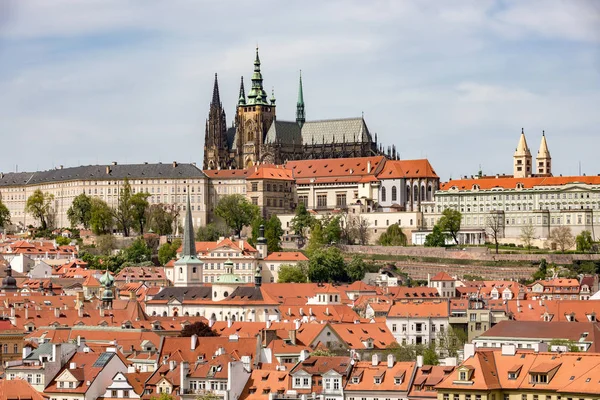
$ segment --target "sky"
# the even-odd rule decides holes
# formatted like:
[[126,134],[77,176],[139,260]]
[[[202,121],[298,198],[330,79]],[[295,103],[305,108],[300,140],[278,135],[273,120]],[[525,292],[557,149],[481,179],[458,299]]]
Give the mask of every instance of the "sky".
[[600,174],[600,0],[505,0],[291,1],[69,0],[0,0],[0,172],[29,171],[90,164],[153,162],[196,162],[201,166],[204,134],[215,72],[219,75],[220,94],[229,124],[233,120],[241,75],[249,86],[256,45],[260,50],[265,90],[275,90],[278,120],[294,120],[299,69],[303,78],[307,120],[355,117],[363,115],[369,128],[386,146],[394,143],[402,159],[428,158],[442,180],[476,174],[480,167],[484,174],[512,173],[512,156],[523,127],[534,158],[545,130],[555,175],[592,174]]

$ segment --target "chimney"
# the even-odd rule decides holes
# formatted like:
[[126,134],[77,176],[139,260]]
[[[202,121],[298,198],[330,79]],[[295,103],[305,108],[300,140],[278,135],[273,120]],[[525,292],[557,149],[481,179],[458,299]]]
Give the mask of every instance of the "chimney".
[[294,321],[295,325],[295,329],[297,330],[299,329],[301,325],[301,321],[299,319]]
[[25,307],[25,320],[28,320],[29,318],[29,313],[28,308],[30,307],[26,306]]
[[299,357],[299,361],[301,361],[301,362],[305,360],[309,357],[309,353],[308,350],[305,349],[301,351]]
[[59,168],[61,171],[63,169],[63,165],[60,165]]
[[60,307],[59,309],[58,307],[54,309],[54,314],[55,318],[59,318],[60,316]]
[[177,161],[173,161],[172,165],[174,169],[176,167],[177,167],[178,164]]
[[189,384],[187,382],[187,376],[189,372],[189,362],[185,361],[181,361],[180,366],[180,388],[188,388]]
[[470,343],[468,343],[464,345],[464,354],[463,359],[465,360],[475,355],[475,345]]
[[267,318],[266,323],[266,329],[270,329],[272,323],[270,319],[269,321]]
[[501,354],[504,356],[514,356],[516,353],[516,346],[513,344],[502,344],[501,347]]
[[376,353],[372,355],[372,366],[378,366],[378,365],[380,361],[380,357],[378,353]]
[[169,370],[172,371],[176,368],[177,364],[178,363],[174,360],[170,360],[169,363]]
[[543,341],[533,345],[534,349],[534,350],[536,353],[543,352],[548,352],[548,343],[547,343]]
[[230,328],[231,328],[232,324],[232,320],[230,319],[228,319],[227,323],[227,327]]
[[110,166],[106,166],[106,173],[107,175],[111,173],[111,169]]
[[367,173],[369,173],[370,175],[372,167],[371,162],[372,161],[368,160],[367,165]]
[[69,365],[69,369],[75,369],[77,368],[77,364],[75,362],[71,362]]
[[81,306],[77,308],[78,312],[78,316],[79,318],[83,318],[83,314],[84,314],[83,310],[83,306]]
[[193,334],[190,338],[190,349],[194,351],[197,345],[198,336],[195,334]]
[[24,359],[28,357],[31,352],[31,348],[28,346],[23,346],[22,353],[22,358]]
[[244,248],[244,242],[245,241],[241,240],[239,242],[239,248],[243,250]]
[[11,312],[11,317],[15,317],[15,310],[14,306],[12,308],[11,306],[10,314]]
[[395,363],[395,359],[393,354],[388,354],[387,359],[387,367],[392,369]]
[[421,368],[423,365],[424,359],[422,355],[418,355],[417,358],[417,368]]
[[289,330],[289,340],[292,345],[296,345],[296,330]]

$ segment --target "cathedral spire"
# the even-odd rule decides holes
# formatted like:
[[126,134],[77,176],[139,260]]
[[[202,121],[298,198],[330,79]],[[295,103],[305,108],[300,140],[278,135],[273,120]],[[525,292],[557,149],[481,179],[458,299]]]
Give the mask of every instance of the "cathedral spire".
[[191,209],[189,190],[188,186],[187,200],[187,204],[186,213],[184,224],[184,230],[183,247],[181,257],[196,257],[195,239]]
[[537,175],[552,176],[551,167],[551,157],[546,140],[545,133],[543,130],[540,146],[536,159],[537,169]]
[[243,77],[242,75],[241,79],[239,95],[238,101],[238,105],[245,105],[246,103],[246,99],[244,85]]
[[513,175],[517,178],[530,177],[532,173],[531,165],[532,159],[531,153],[529,148],[525,136],[523,128],[522,130],[519,141],[513,157],[514,161],[513,170]]
[[217,73],[215,73],[215,77],[213,91],[213,95],[211,105],[218,106],[220,106],[221,103],[220,98]]
[[254,71],[252,77],[252,86],[249,94],[248,95],[248,104],[268,105],[267,100],[267,95],[263,87],[263,80],[260,68],[261,64],[257,46],[256,51],[256,57],[254,63]]
[[302,128],[304,123],[305,123],[305,108],[303,96],[303,90],[301,70],[300,69],[299,82],[298,97],[296,115],[296,121],[300,127],[301,128]]

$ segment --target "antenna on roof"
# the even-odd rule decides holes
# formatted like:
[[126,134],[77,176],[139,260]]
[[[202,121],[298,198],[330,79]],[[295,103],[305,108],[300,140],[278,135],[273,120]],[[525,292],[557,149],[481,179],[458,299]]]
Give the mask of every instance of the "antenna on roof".
[[581,161],[579,161],[579,175],[577,176],[581,176],[582,175],[581,168]]

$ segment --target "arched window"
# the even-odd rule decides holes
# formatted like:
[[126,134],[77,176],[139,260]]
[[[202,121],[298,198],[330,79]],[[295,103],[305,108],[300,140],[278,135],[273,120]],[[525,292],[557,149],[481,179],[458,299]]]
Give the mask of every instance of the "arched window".
[[381,192],[381,201],[384,202],[386,201],[386,188],[384,187],[382,187]]
[[414,201],[418,201],[419,199],[419,190],[418,186],[415,185],[413,189],[413,197]]
[[397,189],[394,185],[392,188],[391,201],[397,201]]
[[406,201],[409,202],[411,201],[411,191],[410,186],[407,186],[406,189],[406,195],[407,193]]
[[433,186],[429,185],[427,191],[427,200],[430,201],[432,200],[432,187]]
[[421,201],[425,201],[425,186],[422,186],[421,189]]

